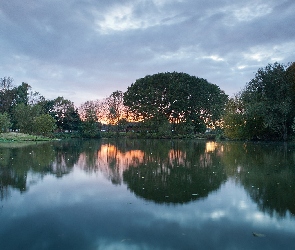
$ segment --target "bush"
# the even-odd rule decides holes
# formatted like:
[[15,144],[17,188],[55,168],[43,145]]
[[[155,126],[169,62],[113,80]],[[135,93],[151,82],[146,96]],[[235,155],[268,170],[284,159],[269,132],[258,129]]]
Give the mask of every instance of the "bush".
[[82,124],[81,132],[81,136],[85,138],[101,138],[100,130],[99,127],[98,123],[97,123],[93,121],[83,121]]

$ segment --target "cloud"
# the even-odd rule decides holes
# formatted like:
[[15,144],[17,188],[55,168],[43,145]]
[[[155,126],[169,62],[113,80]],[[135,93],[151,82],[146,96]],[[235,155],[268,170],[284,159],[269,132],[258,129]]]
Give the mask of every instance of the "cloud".
[[0,44],[0,77],[9,76],[15,78],[15,84],[19,84],[23,81],[27,82],[49,99],[62,95],[78,104],[87,100],[104,98],[117,89],[124,91],[138,78],[159,72],[174,71],[184,72],[204,78],[218,85],[230,95],[240,90],[253,76],[257,69],[275,61],[286,63],[294,60],[294,45],[295,31],[292,25],[295,21],[293,10],[295,6],[294,1],[233,1],[192,1],[142,0],[136,1],[126,0],[100,1],[88,0],[82,1],[74,0],[64,1],[30,0],[23,2],[13,0],[0,2],[0,27],[1,31]]

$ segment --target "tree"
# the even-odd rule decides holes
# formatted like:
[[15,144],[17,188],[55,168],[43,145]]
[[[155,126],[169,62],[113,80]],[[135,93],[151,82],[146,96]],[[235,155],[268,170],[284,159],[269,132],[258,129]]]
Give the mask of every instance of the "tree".
[[21,85],[15,87],[12,85],[13,79],[9,77],[7,78],[5,77],[0,79],[0,112],[7,112],[11,117],[14,107],[17,105],[22,103],[25,105],[31,105],[36,104],[40,101],[41,101],[43,97],[37,92],[33,92],[31,86],[23,81]]
[[[293,62],[286,70],[287,77],[289,82],[290,82],[291,86],[291,91],[290,95],[292,98],[292,107],[295,107],[295,62]],[[295,117],[295,109],[293,109],[292,116]]]
[[108,103],[108,119],[110,123],[110,124],[117,125],[121,117],[122,119],[124,115],[125,108],[123,104],[123,92],[121,91],[115,91],[106,99],[107,105]]
[[175,129],[186,124],[193,128],[193,132],[198,132],[199,128],[203,129],[202,122],[208,126],[212,126],[219,120],[222,113],[227,96],[218,86],[210,83],[204,79],[189,75],[185,73],[167,72],[147,76],[138,80],[130,86],[124,94],[124,103],[135,117],[135,119],[147,121],[152,120],[159,124],[166,119],[173,124]]
[[28,105],[23,104],[25,103],[21,103],[17,105],[16,105],[13,112],[13,115],[15,123],[15,128],[21,130],[21,132],[26,133],[32,133],[34,129],[33,126],[33,122],[35,118],[36,117],[40,115],[40,107],[36,105],[32,106]]
[[265,139],[274,139],[287,140],[288,135],[291,131],[291,126],[294,116],[294,97],[292,96],[294,85],[286,71],[287,66],[276,62],[273,64],[269,64],[264,68],[259,68],[255,76],[246,86],[241,95],[241,99],[245,108],[246,124],[249,134],[252,138]]
[[9,114],[11,113],[15,98],[15,89],[12,84],[13,83],[13,79],[10,77],[3,77],[5,78],[0,78],[0,112],[5,113],[3,112],[7,112]]
[[48,110],[49,114],[50,114],[56,119],[56,123],[57,127],[60,131],[69,130],[78,130],[78,129],[80,125],[80,118],[77,110],[74,105],[70,100],[64,99],[64,97],[58,97],[52,101],[43,102],[43,108]]
[[239,95],[237,95],[234,97],[229,99],[226,105],[225,110],[225,111],[222,118],[223,122],[223,128],[225,136],[229,138],[236,139],[245,139],[245,128],[246,124],[244,107]]
[[97,115],[99,107],[96,102],[92,101],[87,101],[81,105],[80,106],[78,110],[80,116],[82,121],[84,121],[88,119],[96,121],[98,120]]
[[15,93],[16,93],[15,98],[15,103],[16,105],[22,103],[26,105],[30,104],[29,103],[29,91],[31,90],[31,86],[28,84],[24,82],[22,82],[22,84],[17,87]]
[[101,124],[98,123],[97,114],[97,106],[95,102],[91,101],[86,102],[80,106],[79,111],[82,121],[81,129],[81,133],[83,137],[92,138],[99,138],[100,136],[100,130]]
[[35,117],[33,124],[33,132],[40,135],[47,136],[51,134],[54,130],[56,126],[55,122],[56,122],[54,118],[48,114],[42,114],[42,115]]
[[64,126],[62,127],[66,130],[73,131],[78,131],[81,125],[81,120],[79,115],[78,110],[77,108],[72,107],[67,110],[69,111],[67,111],[63,121]]
[[121,122],[120,124],[120,121],[125,120],[127,120],[127,110],[123,103],[123,93],[124,92],[116,90],[118,91],[115,91],[108,97],[101,102],[99,102],[97,106],[99,107],[98,112],[98,116],[100,121],[103,121],[108,123],[109,127],[111,126],[115,126],[117,134],[118,132],[119,134],[120,127],[121,127],[123,123]]
[[0,113],[0,133],[5,132],[10,128],[11,124],[9,116],[7,113]]
[[1,91],[4,90],[8,90],[12,88],[13,86],[13,78],[9,77],[3,77],[5,78],[0,78],[0,87]]

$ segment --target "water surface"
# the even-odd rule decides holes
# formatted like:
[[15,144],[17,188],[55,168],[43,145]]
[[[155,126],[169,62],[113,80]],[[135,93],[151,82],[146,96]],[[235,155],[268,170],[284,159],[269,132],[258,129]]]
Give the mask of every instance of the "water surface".
[[295,145],[279,143],[253,143],[155,140],[113,140],[74,141],[42,143],[30,145],[0,146],[0,249],[166,249],[294,249],[295,241]]

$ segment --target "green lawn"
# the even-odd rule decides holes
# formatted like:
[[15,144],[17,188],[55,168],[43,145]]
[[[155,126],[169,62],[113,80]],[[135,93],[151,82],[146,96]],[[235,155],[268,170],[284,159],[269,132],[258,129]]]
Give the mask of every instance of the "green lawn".
[[0,133],[0,142],[15,142],[32,141],[46,141],[53,140],[47,137],[32,135],[21,133],[14,132],[10,132],[8,133]]

